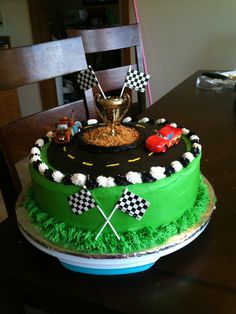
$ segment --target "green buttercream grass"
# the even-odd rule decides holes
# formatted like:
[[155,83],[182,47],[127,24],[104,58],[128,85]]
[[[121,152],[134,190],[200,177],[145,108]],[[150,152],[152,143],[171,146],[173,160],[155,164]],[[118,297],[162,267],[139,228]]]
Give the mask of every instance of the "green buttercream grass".
[[201,216],[206,209],[209,203],[209,198],[208,189],[202,178],[199,186],[198,195],[194,207],[186,211],[182,217],[171,223],[157,228],[146,227],[137,231],[129,231],[119,234],[120,238],[119,241],[113,233],[102,233],[99,238],[95,240],[97,233],[86,230],[82,230],[74,226],[69,226],[62,222],[61,222],[54,218],[50,217],[46,213],[41,211],[34,197],[32,188],[29,188],[27,197],[24,203],[25,208],[27,209],[33,223],[37,225],[40,228],[42,236],[56,245],[69,249],[75,250],[81,253],[98,254],[112,253],[115,254],[127,254],[144,250],[163,244],[167,239],[184,231],[198,222]]

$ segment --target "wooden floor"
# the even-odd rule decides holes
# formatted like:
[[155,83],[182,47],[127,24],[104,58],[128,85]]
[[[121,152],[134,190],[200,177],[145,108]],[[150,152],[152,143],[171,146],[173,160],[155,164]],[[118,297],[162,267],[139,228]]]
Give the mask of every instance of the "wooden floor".
[[[28,170],[28,158],[26,158],[22,160],[16,165],[22,184],[23,188],[29,181],[30,183],[30,178]],[[0,190],[0,222],[4,220],[7,216],[3,199]]]

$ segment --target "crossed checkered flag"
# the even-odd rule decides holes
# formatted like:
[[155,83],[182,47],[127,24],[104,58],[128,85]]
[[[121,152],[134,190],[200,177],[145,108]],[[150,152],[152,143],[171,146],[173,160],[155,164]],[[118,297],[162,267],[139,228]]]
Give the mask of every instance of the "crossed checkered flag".
[[93,198],[89,190],[84,186],[80,191],[80,192],[75,193],[68,197],[67,196],[68,202],[73,212],[77,215],[79,215],[95,207],[98,209],[106,221],[106,224],[109,224],[110,227],[114,233],[118,240],[120,240],[120,238],[115,229],[103,211],[98,205]]
[[91,194],[87,189],[85,186],[84,188],[80,190],[80,192],[75,193],[67,198],[69,204],[72,209],[73,212],[77,215],[81,214],[87,211],[92,208],[96,207],[97,205]]
[[125,189],[125,190],[122,194],[116,205],[116,208],[118,208],[122,211],[139,220],[141,219],[146,211],[150,204],[150,203],[139,196]]
[[99,85],[98,79],[97,78],[91,66],[89,64],[88,69],[81,71],[78,75],[77,83],[78,81],[80,88],[80,89],[87,90],[95,86]]
[[150,78],[150,76],[149,74],[145,74],[136,70],[134,70],[130,67],[127,73],[124,84],[124,87],[129,87],[127,88],[133,89],[139,92],[144,92],[145,90],[145,88]]

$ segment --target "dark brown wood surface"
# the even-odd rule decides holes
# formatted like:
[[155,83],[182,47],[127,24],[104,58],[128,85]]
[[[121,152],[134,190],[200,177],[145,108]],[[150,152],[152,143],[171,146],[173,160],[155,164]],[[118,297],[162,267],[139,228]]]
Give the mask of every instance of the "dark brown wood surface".
[[[0,70],[1,74],[0,79],[0,90],[6,90],[46,80],[68,74],[72,74],[87,68],[87,63],[83,46],[80,36],[77,38],[72,38],[48,42],[32,45],[0,50]],[[86,90],[85,95],[87,104],[88,112],[91,115],[95,114],[95,111],[92,94],[91,90]],[[52,104],[52,108],[57,104]]]
[[17,89],[10,89],[12,90],[0,91],[0,125],[1,125],[20,118],[21,117],[21,113],[20,108],[18,96]]
[[[0,224],[0,296],[3,309],[1,313],[21,313],[23,304],[30,304],[35,307],[46,309],[51,313],[70,313],[74,307],[78,312],[94,313],[99,310],[103,313],[197,313],[211,313],[228,314],[235,313],[236,307],[236,274],[235,270],[236,258],[235,244],[236,240],[235,224],[236,216],[235,204],[236,142],[236,115],[235,92],[226,91],[221,93],[196,89],[195,81],[199,71],[182,83],[148,109],[143,115],[155,119],[162,117],[174,122],[179,123],[199,134],[203,147],[202,172],[212,184],[217,197],[217,205],[209,224],[203,233],[189,245],[176,252],[161,258],[147,271],[130,275],[108,276],[86,275],[65,270],[56,259],[41,252],[24,240],[14,223],[9,219]],[[7,308],[13,310],[12,312],[3,311]]]
[[[80,39],[70,39],[60,40],[32,45],[23,47],[19,47],[2,50],[0,52],[0,67],[1,71],[0,82],[0,90],[4,90],[37,82],[63,75],[76,72],[76,68],[80,70],[82,61],[86,70],[87,65],[85,59],[83,47]],[[70,62],[67,61],[69,57]]]

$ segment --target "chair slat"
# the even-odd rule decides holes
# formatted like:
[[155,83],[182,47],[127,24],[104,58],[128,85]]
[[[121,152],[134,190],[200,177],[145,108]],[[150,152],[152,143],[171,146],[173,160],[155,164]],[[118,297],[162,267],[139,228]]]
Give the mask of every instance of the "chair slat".
[[50,42],[50,46],[48,43],[43,43],[29,46],[0,50],[0,69],[1,73],[0,80],[0,90],[4,90],[20,86],[29,84],[75,72],[79,70],[87,68],[87,63],[82,47],[81,40],[65,39],[66,40],[61,40]]
[[67,33],[69,37],[74,37],[79,35],[83,37],[83,42],[86,53],[93,53],[105,51],[109,51],[119,49],[123,49],[129,47],[137,46],[141,46],[140,33],[138,24],[132,24],[128,25],[124,25],[116,27],[105,28],[93,29],[83,29],[79,30],[75,29],[68,29]]

